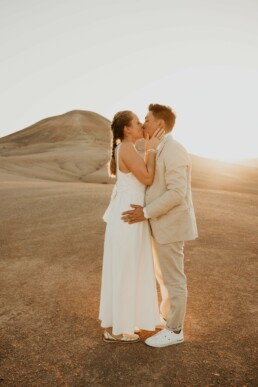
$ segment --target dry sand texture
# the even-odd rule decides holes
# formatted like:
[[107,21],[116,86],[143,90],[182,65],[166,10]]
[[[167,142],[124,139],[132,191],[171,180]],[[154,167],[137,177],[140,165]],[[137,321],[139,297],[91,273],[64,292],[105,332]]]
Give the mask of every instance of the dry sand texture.
[[[1,288],[0,333],[0,386],[234,386],[257,386],[255,323],[257,319],[257,287],[255,275],[257,264],[258,195],[258,170],[256,166],[236,166],[193,157],[193,191],[200,236],[197,241],[186,244],[185,266],[188,282],[189,299],[185,327],[185,342],[181,345],[160,349],[149,348],[141,342],[133,345],[112,345],[102,342],[99,324],[97,319],[100,287],[104,226],[101,218],[109,200],[112,188],[106,173],[106,163],[108,159],[109,123],[106,119],[90,112],[75,111],[64,115],[45,120],[13,135],[0,139],[0,257]],[[149,332],[142,332],[142,338],[148,336]]]

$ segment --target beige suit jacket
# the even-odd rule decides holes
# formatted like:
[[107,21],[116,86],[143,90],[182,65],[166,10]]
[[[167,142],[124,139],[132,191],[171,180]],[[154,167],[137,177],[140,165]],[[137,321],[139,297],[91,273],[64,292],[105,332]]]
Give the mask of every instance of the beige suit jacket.
[[157,155],[155,177],[152,185],[147,188],[146,193],[146,209],[149,219],[153,235],[157,242],[161,244],[166,244],[178,241],[194,240],[198,235],[196,221],[192,200],[191,185],[191,161],[189,155],[183,146],[176,141],[169,134],[160,145]]

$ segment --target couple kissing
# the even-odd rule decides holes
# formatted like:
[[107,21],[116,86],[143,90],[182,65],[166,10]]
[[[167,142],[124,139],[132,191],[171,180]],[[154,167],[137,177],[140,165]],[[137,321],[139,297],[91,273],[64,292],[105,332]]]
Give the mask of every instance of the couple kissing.
[[[188,153],[182,145],[175,140],[171,134],[177,117],[170,107],[157,104],[150,104],[143,125],[135,113],[128,111],[121,111],[115,115],[111,124],[112,145],[109,172],[116,180],[109,205],[103,217],[106,225],[104,248],[99,318],[104,329],[103,338],[105,342],[120,343],[132,343],[140,341],[139,330],[153,331],[152,335],[145,340],[145,344],[152,347],[164,347],[184,342],[183,327],[187,302],[187,283],[184,271],[184,241],[197,239],[197,229],[191,190],[191,161]],[[135,147],[136,142],[145,138],[145,152],[143,159]],[[161,302],[158,306],[156,279],[160,288]]]

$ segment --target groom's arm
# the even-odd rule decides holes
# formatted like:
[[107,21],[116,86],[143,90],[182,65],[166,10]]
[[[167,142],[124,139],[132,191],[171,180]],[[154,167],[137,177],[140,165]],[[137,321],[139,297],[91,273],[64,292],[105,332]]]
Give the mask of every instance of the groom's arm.
[[165,173],[166,191],[159,197],[145,207],[145,212],[148,218],[157,218],[165,214],[169,211],[174,207],[181,204],[186,196],[187,188],[187,170],[190,164],[189,159],[188,153],[186,151],[181,145],[177,144],[176,146],[170,147],[173,149],[166,149],[166,152],[164,156],[165,166]]

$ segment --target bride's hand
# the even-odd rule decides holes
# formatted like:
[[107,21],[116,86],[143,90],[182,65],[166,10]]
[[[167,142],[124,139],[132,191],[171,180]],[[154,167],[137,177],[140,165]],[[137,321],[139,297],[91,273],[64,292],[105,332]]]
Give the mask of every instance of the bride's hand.
[[158,128],[154,133],[150,140],[149,137],[149,136],[147,133],[146,139],[145,150],[148,151],[149,149],[153,149],[156,150],[157,146],[160,144],[163,139],[165,134],[165,130],[163,129]]
[[145,137],[145,154],[149,148],[149,134],[147,133]]

